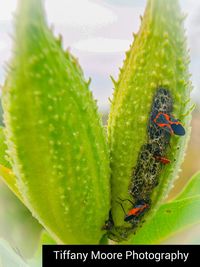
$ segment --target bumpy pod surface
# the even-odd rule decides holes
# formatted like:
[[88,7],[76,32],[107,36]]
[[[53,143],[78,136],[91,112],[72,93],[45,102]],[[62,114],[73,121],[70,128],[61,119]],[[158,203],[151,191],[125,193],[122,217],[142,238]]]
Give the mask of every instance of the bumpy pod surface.
[[101,228],[106,218],[110,203],[109,186],[109,166],[108,153],[105,136],[98,113],[96,104],[88,87],[90,85],[84,79],[82,71],[76,59],[62,49],[60,41],[55,39],[46,24],[41,0],[20,0],[16,20],[14,53],[7,79],[3,91],[3,104],[7,143],[11,165],[17,178],[17,185],[27,205],[33,214],[58,242],[73,243],[98,243],[102,234]]
[[[118,81],[114,82],[115,88],[108,124],[108,139],[110,148],[111,160],[112,207],[111,211],[114,225],[114,227],[110,233],[111,238],[117,240],[127,238],[132,231],[132,227],[129,222],[124,222],[124,212],[119,202],[119,198],[123,200],[130,199],[133,203],[142,196],[150,195],[151,203],[150,211],[146,212],[149,216],[153,213],[167,194],[177,176],[180,165],[183,159],[189,132],[190,112],[190,97],[191,85],[189,81],[188,65],[189,59],[183,25],[183,21],[184,17],[180,10],[178,1],[171,0],[167,1],[157,0],[149,0],[141,23],[141,27],[138,33],[134,35],[134,41],[126,55],[123,67],[120,72]],[[159,88],[163,88],[168,96],[170,105],[165,107],[175,118],[180,119],[186,130],[186,134],[184,137],[174,136],[164,139],[160,139],[160,132],[151,125],[152,110],[156,108],[156,98]],[[155,148],[156,135],[158,137],[157,144],[164,145],[164,149],[161,155],[170,159],[171,163],[161,167],[159,162],[156,161],[152,152]],[[133,207],[129,201],[123,201],[123,206],[126,213]],[[156,179],[151,180],[153,171],[156,171]],[[144,156],[148,162],[153,162],[150,166],[145,163]],[[136,177],[142,177],[142,181]],[[154,164],[159,166],[153,168]],[[166,144],[170,141],[170,145]]]

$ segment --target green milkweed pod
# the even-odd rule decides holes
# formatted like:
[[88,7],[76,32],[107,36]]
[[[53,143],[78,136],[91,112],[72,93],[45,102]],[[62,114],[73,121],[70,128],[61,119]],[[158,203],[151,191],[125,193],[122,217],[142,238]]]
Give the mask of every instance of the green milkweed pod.
[[[189,81],[188,65],[189,59],[183,25],[183,17],[177,0],[149,0],[142,20],[140,29],[138,33],[134,35],[134,41],[129,50],[120,73],[118,81],[113,83],[115,87],[108,124],[108,140],[110,149],[111,161],[112,208],[112,212],[113,222],[115,226],[110,233],[111,238],[118,240],[126,238],[134,231],[128,222],[124,222],[124,213],[119,203],[118,199],[129,199],[134,202],[137,199],[129,192],[130,184],[136,182],[133,173],[140,163],[140,170],[144,165],[138,161],[141,157],[141,150],[148,142],[148,126],[151,115],[151,110],[155,95],[159,88],[165,88],[171,96],[173,104],[173,108],[171,112],[174,116],[182,121],[187,133],[184,137],[173,136],[170,142],[170,146],[166,146],[166,154],[172,163],[165,166],[158,172],[158,186],[152,190],[150,197],[151,199],[151,212],[147,212],[150,216],[154,212],[169,191],[176,177],[181,164],[188,137],[190,130],[189,125],[191,117],[190,112],[190,97],[191,85]],[[134,207],[128,201],[124,201],[123,206],[125,213]],[[152,156],[149,161],[155,161]],[[152,177],[150,172],[148,177]]]
[[64,52],[60,44],[60,40],[56,40],[47,26],[41,0],[20,0],[18,12],[16,19],[14,54],[10,66],[2,97],[6,129],[5,132],[12,168],[17,178],[17,187],[25,203],[40,222],[58,242],[67,243],[98,243],[102,235],[101,228],[106,218],[110,206],[109,175],[109,162],[107,145],[105,136],[98,113],[96,104],[88,87],[88,83],[84,79],[82,71],[77,61],[68,51]]

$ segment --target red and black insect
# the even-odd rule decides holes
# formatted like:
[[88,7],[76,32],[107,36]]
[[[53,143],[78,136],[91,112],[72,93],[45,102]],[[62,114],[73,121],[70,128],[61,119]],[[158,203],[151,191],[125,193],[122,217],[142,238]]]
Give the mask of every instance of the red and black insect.
[[154,155],[154,158],[158,161],[165,165],[169,164],[171,161],[168,159],[164,157],[158,155]]
[[122,204],[122,203],[117,201],[121,206],[123,210],[125,215],[124,220],[126,222],[136,221],[141,217],[143,216],[145,212],[149,209],[150,206],[148,202],[142,201],[144,200],[139,201],[135,204],[131,201],[128,199],[123,199],[125,200],[119,199],[122,201],[129,201],[133,206],[134,207],[127,212],[129,213],[126,213],[124,208]]
[[171,114],[170,118],[171,118],[170,124],[172,129],[174,133],[175,134],[181,136],[185,135],[185,130],[183,126],[179,120],[174,118]]
[[172,116],[162,112],[158,112],[156,116],[153,118],[153,122],[158,126],[160,127],[172,135],[177,135],[181,136],[185,135],[185,130],[180,121],[176,119]]

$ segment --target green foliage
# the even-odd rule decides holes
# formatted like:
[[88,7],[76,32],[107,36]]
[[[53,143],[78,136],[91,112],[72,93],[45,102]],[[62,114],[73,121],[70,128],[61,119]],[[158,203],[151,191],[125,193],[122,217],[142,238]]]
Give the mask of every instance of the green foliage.
[[46,244],[51,245],[56,244],[56,243],[52,238],[46,231],[42,231],[40,238],[39,245],[38,243],[38,248],[33,258],[31,258],[28,262],[31,267],[41,266],[39,265],[41,265],[42,251],[42,245]]
[[[0,224],[0,237],[8,241],[11,245],[15,247],[19,250],[21,255],[25,258],[29,258],[33,256],[33,254],[36,249],[42,227],[35,218],[33,218],[31,213],[11,191],[3,183],[0,178],[0,219],[1,217]],[[28,242],[26,241],[28,236]]]
[[5,267],[29,267],[18,253],[18,252],[11,248],[7,242],[1,239],[0,240],[0,266]]
[[181,200],[185,198],[194,197],[196,197],[200,195],[200,173],[198,173],[194,175],[190,180],[190,181],[184,189],[176,198],[176,200]]

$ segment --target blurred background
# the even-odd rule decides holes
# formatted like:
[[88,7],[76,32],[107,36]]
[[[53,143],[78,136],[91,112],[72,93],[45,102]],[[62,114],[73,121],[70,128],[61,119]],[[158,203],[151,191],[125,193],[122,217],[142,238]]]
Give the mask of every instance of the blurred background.
[[[126,51],[133,40],[132,33],[138,31],[140,24],[140,20],[139,16],[143,14],[146,2],[146,0],[57,0],[45,0],[46,12],[49,25],[53,27],[55,35],[62,33],[64,48],[70,48],[72,53],[77,57],[84,71],[86,78],[92,77],[91,89],[98,102],[99,109],[103,116],[104,123],[106,124],[107,117],[109,110],[109,102],[108,98],[112,95],[113,86],[109,76],[111,75],[117,79],[119,67],[121,67]],[[192,98],[196,104],[196,108],[193,112],[192,127],[192,133],[187,152],[180,176],[176,183],[174,188],[170,194],[169,199],[173,197],[182,189],[184,185],[193,174],[200,169],[200,158],[199,154],[200,148],[200,77],[199,73],[200,67],[200,2],[195,0],[180,0],[183,12],[188,15],[185,24],[191,58],[190,71],[192,74],[193,89]],[[10,241],[13,247],[18,247],[24,257],[31,257],[33,249],[38,241],[41,228],[28,212],[0,181],[0,236]],[[17,4],[17,0],[0,0],[0,85],[4,82],[6,70],[6,65],[11,55],[12,34],[13,30],[13,16]],[[183,234],[178,235],[167,241],[167,243],[200,243],[200,227],[196,226]],[[23,238],[27,231],[31,235],[30,242],[24,242]]]

